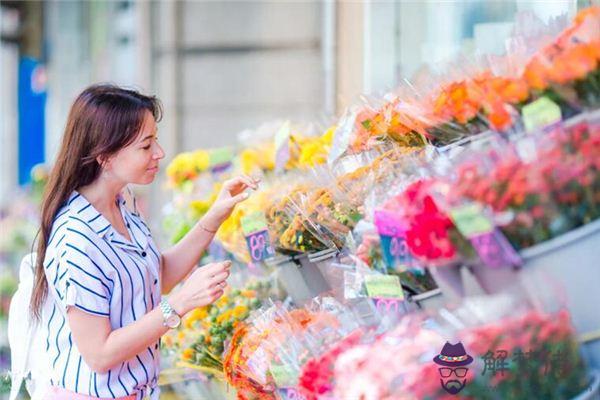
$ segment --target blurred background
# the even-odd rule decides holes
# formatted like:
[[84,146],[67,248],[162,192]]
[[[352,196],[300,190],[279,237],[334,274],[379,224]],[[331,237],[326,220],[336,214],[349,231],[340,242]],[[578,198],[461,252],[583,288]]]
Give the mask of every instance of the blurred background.
[[[418,1],[130,1],[0,1],[0,8],[0,259],[1,324],[5,324],[10,297],[17,284],[16,272],[20,258],[29,251],[37,226],[37,211],[43,178],[57,151],[70,105],[80,91],[94,82],[109,82],[134,87],[145,93],[158,95],[164,105],[164,117],[159,126],[160,141],[166,151],[165,165],[177,152],[235,144],[239,132],[278,118],[328,125],[363,94],[382,93],[423,70],[430,69],[457,53],[502,52],[518,11],[530,11],[544,21],[564,15],[571,18],[579,8],[590,5],[590,0]],[[160,211],[165,201],[164,170],[149,188],[138,188],[151,224],[160,229]],[[1,356],[0,372],[9,368],[4,325],[0,328]]]

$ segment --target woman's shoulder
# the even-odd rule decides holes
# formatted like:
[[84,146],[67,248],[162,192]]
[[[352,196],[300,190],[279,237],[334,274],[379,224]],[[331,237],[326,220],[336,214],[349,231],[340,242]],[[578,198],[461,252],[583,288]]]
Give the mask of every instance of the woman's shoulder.
[[108,223],[103,217],[101,222],[100,214],[93,210],[88,202],[78,192],[74,192],[61,207],[54,218],[50,235],[48,241],[47,247],[48,251],[61,249],[67,243],[78,243],[82,247],[89,247],[86,242],[94,243],[108,227]]

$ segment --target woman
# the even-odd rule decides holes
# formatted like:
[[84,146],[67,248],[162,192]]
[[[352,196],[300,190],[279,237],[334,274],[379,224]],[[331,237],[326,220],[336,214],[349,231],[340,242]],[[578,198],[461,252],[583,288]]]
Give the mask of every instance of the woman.
[[[149,229],[136,210],[130,211],[121,192],[129,184],[148,184],[153,181],[164,153],[157,141],[157,122],[162,114],[156,98],[108,85],[96,85],[84,90],[75,101],[70,112],[62,144],[47,186],[42,206],[42,220],[38,244],[34,287],[31,300],[31,312],[47,329],[46,347],[51,369],[51,389],[46,399],[121,398],[125,399],[158,398],[159,349],[160,337],[169,330],[178,326],[181,318],[192,309],[210,304],[223,294],[230,267],[230,262],[215,263],[193,270],[220,225],[230,214],[237,203],[247,198],[246,188],[256,189],[259,182],[244,176],[227,181],[211,209],[178,244],[159,254]],[[183,285],[166,299],[161,299],[161,293],[167,293],[185,279]],[[47,296],[52,303],[46,315],[41,315]]]

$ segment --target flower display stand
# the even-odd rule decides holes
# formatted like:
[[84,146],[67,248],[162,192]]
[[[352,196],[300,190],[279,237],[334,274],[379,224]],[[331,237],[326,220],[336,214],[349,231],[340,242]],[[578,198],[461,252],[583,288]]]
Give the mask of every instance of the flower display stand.
[[590,374],[591,381],[587,389],[583,392],[571,400],[595,400],[600,399],[600,371],[596,370],[592,370]]
[[584,345],[584,351],[590,365],[595,368],[600,367],[600,219],[592,222],[553,239],[532,247],[521,252],[524,263],[523,267],[519,274],[521,281],[525,287],[531,289],[548,287],[556,289],[560,295],[558,301],[563,302],[569,311],[575,328],[580,335],[594,337]]

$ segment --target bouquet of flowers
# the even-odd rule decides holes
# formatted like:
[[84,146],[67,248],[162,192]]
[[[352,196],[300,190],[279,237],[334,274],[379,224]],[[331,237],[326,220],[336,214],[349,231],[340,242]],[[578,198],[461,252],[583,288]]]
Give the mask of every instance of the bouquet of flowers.
[[277,303],[256,314],[246,323],[241,324],[236,327],[231,342],[224,355],[224,369],[227,382],[237,389],[238,399],[275,399],[276,387],[286,384],[294,386],[299,372],[299,368],[310,347],[305,340],[305,336],[311,331],[319,331],[325,329],[334,329],[340,324],[334,315],[322,310],[297,309],[289,310]]
[[269,229],[269,234],[273,239],[276,250],[284,254],[292,254],[313,252],[326,249],[327,245],[309,229],[306,228],[306,223],[303,215],[297,212],[297,207],[291,200],[295,195],[302,196],[306,193],[306,189],[303,185],[298,185],[287,194],[279,198],[275,197],[267,206],[266,217]]
[[387,140],[397,144],[402,147],[422,147],[427,144],[424,118],[419,115],[423,112],[416,103],[401,102],[399,98],[395,98],[394,100],[384,103],[381,107],[374,109],[367,105],[357,114],[355,130],[349,147],[355,152],[362,151],[373,147],[376,143]]
[[200,370],[211,375],[222,377],[223,369],[223,353],[226,342],[230,339],[236,326],[242,322],[249,316],[251,311],[259,308],[264,300],[270,296],[272,287],[270,281],[255,281],[248,284],[242,289],[230,289],[214,304],[195,309],[186,316],[180,329],[164,337],[165,347],[177,353],[177,366],[186,367]]
[[[599,184],[600,176],[597,161],[600,151],[600,140],[598,132],[581,123],[567,129],[560,129],[552,133],[526,139],[534,143],[526,158],[520,157],[518,143],[504,148],[499,155],[497,147],[476,154],[471,160],[459,164],[457,168],[457,179],[451,186],[448,196],[450,202],[462,197],[490,207],[500,220],[505,219],[500,228],[517,249],[526,248],[559,235],[576,227],[592,221],[600,216],[599,206],[600,194]],[[492,162],[481,162],[481,160],[496,160]]]
[[466,398],[489,399],[505,398],[518,399],[540,398],[557,399],[572,398],[583,391],[587,383],[587,376],[567,313],[562,310],[551,313],[540,311],[515,298],[496,297],[467,301],[457,309],[447,310],[432,318],[417,314],[405,316],[396,327],[370,342],[351,346],[340,353],[334,362],[333,391],[336,398],[387,399],[452,399],[458,394]]
[[583,10],[577,15],[572,24],[559,35],[555,40],[538,51],[526,65],[523,76],[536,96],[547,96],[560,105],[565,115],[570,116],[576,111],[572,108],[587,107],[596,107],[600,104],[598,95],[600,87],[600,71],[599,67],[600,55],[600,29],[597,22],[600,17],[600,7],[596,6]]

